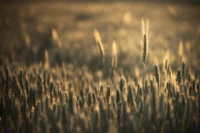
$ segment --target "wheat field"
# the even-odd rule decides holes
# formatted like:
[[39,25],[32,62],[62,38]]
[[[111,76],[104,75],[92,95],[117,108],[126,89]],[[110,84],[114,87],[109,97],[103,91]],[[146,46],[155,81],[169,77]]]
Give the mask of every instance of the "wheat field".
[[200,9],[198,4],[178,3],[129,2],[131,3],[113,2],[108,3],[102,2],[97,3],[93,2],[71,3],[57,2],[29,2],[12,4],[2,3],[0,5],[0,115],[0,132],[39,133],[138,133],[198,133],[200,130],[200,61],[199,57],[200,29]]

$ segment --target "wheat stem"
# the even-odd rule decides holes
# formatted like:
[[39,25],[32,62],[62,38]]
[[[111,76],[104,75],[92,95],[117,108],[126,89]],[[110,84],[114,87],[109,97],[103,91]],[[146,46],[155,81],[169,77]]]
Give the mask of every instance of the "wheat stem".
[[142,56],[143,68],[143,74],[142,79],[143,77],[142,84],[143,89],[144,87],[145,74],[144,70],[145,72],[145,67],[147,59],[148,45],[148,37],[149,23],[148,18],[145,16],[146,17],[142,18],[142,22],[140,23],[142,23],[142,27],[143,41],[143,52]]

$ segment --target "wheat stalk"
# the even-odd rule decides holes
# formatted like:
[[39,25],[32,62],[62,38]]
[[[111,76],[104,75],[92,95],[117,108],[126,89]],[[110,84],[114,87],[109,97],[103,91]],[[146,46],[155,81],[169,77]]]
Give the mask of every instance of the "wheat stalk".
[[143,53],[142,57],[143,67],[143,74],[142,87],[144,88],[145,73],[144,70],[145,72],[145,67],[147,59],[148,45],[149,36],[148,35],[149,25],[149,21],[147,17],[145,15],[144,19],[142,16],[142,22],[141,20],[142,25],[142,29],[143,39]]

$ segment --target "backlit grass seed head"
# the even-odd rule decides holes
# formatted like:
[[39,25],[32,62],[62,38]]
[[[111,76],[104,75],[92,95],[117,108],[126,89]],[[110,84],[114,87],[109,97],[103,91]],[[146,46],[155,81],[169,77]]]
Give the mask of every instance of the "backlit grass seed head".
[[116,69],[117,63],[117,47],[115,42],[113,42],[112,47],[112,65],[113,69]]
[[61,48],[62,47],[62,43],[61,42],[58,34],[56,30],[54,29],[52,29],[51,33],[52,31],[52,40],[55,45],[57,45],[58,48]]
[[105,56],[104,47],[102,42],[101,37],[98,31],[95,29],[94,32],[93,31],[96,41],[96,42],[99,48],[101,55],[102,61],[105,62]]
[[44,56],[45,58],[44,62],[44,66],[47,70],[49,67],[49,55],[48,50],[45,50]]
[[147,56],[148,47],[149,33],[148,34],[149,28],[149,21],[147,17],[145,15],[144,19],[142,16],[142,23],[141,21],[142,25],[142,29],[143,41],[143,55],[142,59],[144,66],[146,64]]

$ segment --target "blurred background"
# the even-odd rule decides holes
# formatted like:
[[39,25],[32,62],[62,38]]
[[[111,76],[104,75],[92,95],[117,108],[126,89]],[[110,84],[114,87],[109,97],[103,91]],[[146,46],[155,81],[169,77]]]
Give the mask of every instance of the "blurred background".
[[190,3],[192,2],[199,3],[199,0],[2,0],[0,1],[9,2],[179,2],[177,3],[184,2]]
[[200,25],[200,3],[196,0],[171,0],[167,1],[157,0],[130,0],[126,1],[118,0],[79,0],[75,1],[69,0],[19,0],[2,0],[0,4],[0,64],[3,65],[7,63],[17,63],[28,66],[39,63],[44,63],[46,58],[52,67],[66,63],[70,63],[77,67],[86,66],[92,71],[97,71],[102,66],[99,49],[96,44],[93,32],[95,28],[100,33],[105,49],[106,62],[110,63],[112,56],[112,42],[116,42],[118,54],[118,64],[117,69],[122,69],[125,73],[134,72],[142,67],[142,41],[143,39],[141,27],[141,18],[146,15],[149,19],[150,25],[149,33],[150,37],[148,48],[147,67],[148,73],[153,72],[153,68],[156,58],[161,67],[166,56],[169,58],[169,63],[173,69],[177,69],[183,60],[192,73],[196,74],[200,73]]

